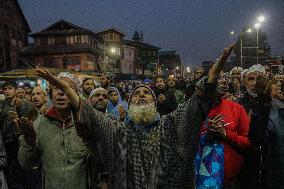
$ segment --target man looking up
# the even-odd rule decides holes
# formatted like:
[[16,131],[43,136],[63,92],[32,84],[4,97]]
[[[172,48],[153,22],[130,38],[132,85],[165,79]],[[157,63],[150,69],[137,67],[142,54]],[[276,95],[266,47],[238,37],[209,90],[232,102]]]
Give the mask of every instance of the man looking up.
[[[88,189],[87,166],[87,159],[89,152],[81,140],[76,133],[75,125],[71,115],[71,107],[70,100],[60,88],[56,86],[52,86],[50,91],[51,95],[51,99],[54,105],[47,113],[39,116],[35,121],[24,118],[22,118],[22,130],[23,134],[20,138],[20,147],[18,155],[20,164],[24,168],[29,168],[36,161],[40,159],[42,163],[42,166],[45,177],[44,182],[44,188],[53,189]],[[66,72],[62,72],[57,76],[63,81],[78,95],[80,83],[78,79],[75,75]]]
[[100,147],[106,147],[102,150],[96,148],[97,153],[101,153],[103,159],[114,178],[114,187],[122,189],[131,188],[146,188],[150,189],[161,188],[172,189],[195,188],[194,177],[195,170],[194,161],[197,150],[200,128],[203,121],[210,108],[210,104],[215,103],[214,93],[216,86],[216,81],[218,76],[233,48],[231,45],[229,49],[225,49],[222,55],[210,70],[207,78],[200,81],[198,89],[192,98],[179,107],[177,110],[170,114],[161,118],[156,110],[157,101],[154,93],[148,85],[140,85],[134,88],[129,98],[129,119],[128,123],[115,121],[109,118],[104,114],[91,107],[88,103],[81,101],[79,96],[75,92],[66,82],[55,77],[47,70],[38,70],[37,73],[54,85],[61,88],[65,91],[78,115],[78,120],[89,132],[93,136],[91,140]]
[[38,114],[42,114],[46,113],[48,109],[47,106],[46,101],[47,103],[47,94],[46,90],[41,87],[35,87],[32,92],[32,102],[38,111],[40,113]]
[[85,78],[82,83],[82,95],[87,99],[88,99],[91,92],[95,87],[95,84],[93,79],[91,78]]
[[108,90],[111,86],[112,78],[112,74],[108,72],[107,72],[100,77],[100,81],[101,87],[102,87],[108,91]]

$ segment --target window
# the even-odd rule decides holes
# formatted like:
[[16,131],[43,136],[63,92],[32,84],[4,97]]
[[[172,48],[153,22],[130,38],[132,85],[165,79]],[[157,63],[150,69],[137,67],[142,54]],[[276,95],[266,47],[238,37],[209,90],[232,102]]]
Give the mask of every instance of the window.
[[59,59],[57,58],[49,57],[45,57],[47,58],[43,58],[43,66],[46,67],[52,67],[50,68],[54,67],[58,67],[59,65]]
[[77,38],[77,43],[81,43],[81,35],[78,35]]
[[112,41],[113,41],[113,33],[110,33],[109,36],[109,40]]
[[66,44],[66,40],[65,36],[57,36],[59,37],[55,37],[55,44],[63,45]]
[[48,45],[51,45],[55,43],[55,38],[53,37],[48,37]]
[[43,37],[42,39],[41,37],[41,43],[39,44],[43,45],[47,45],[48,44],[48,40],[47,37]]

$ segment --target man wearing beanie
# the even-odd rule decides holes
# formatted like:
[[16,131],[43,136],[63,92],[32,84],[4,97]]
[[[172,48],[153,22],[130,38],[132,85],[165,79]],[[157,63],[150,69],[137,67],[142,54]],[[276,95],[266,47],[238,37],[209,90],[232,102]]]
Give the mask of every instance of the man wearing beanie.
[[160,117],[156,110],[157,100],[151,88],[145,85],[140,85],[134,88],[130,96],[129,100],[128,123],[123,123],[112,120],[102,113],[93,109],[88,103],[81,101],[79,96],[63,81],[55,77],[47,70],[38,70],[37,73],[42,77],[46,79],[54,85],[62,88],[70,99],[73,107],[77,114],[79,123],[85,126],[93,137],[91,139],[100,147],[95,151],[102,156],[103,160],[114,179],[114,188],[121,189],[134,188],[141,188],[154,189],[158,188],[171,189],[195,188],[195,169],[194,162],[197,150],[199,137],[200,127],[211,106],[215,103],[214,93],[216,86],[216,79],[224,65],[234,46],[230,46],[230,48],[225,50],[217,63],[210,70],[207,78],[203,78],[199,83],[196,92],[191,99],[178,107],[175,111],[168,115]]

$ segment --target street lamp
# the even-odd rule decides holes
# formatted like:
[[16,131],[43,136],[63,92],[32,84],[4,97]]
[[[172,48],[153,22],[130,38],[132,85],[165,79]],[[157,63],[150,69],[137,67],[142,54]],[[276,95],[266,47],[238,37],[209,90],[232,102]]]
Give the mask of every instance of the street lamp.
[[256,23],[254,26],[255,26],[257,35],[257,43],[256,41],[257,45],[256,49],[257,57],[257,65],[259,61],[258,50],[259,46],[258,42],[259,44],[258,40],[259,36],[258,38],[258,30],[260,26],[260,23]]
[[264,16],[260,16],[257,18],[258,22],[264,22],[265,18]]
[[251,33],[252,31],[252,29],[250,28],[246,29],[248,30],[243,30],[240,35],[240,49],[241,47],[240,51],[241,55],[240,66],[243,67],[243,41],[244,33]]
[[115,54],[116,50],[113,46],[110,50],[111,54]]

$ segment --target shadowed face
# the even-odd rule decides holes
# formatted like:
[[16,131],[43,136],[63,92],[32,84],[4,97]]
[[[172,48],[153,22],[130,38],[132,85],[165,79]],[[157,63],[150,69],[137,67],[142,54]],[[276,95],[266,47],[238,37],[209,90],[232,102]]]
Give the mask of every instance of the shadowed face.
[[18,98],[19,97],[21,99],[23,99],[24,98],[26,94],[25,89],[21,88],[17,88],[16,93]]
[[[62,90],[58,88],[53,86],[52,91],[52,101],[56,109],[65,109],[70,108],[70,101]],[[68,83],[68,84],[73,90],[77,91],[76,85],[70,79],[64,78],[60,78],[63,80]]]
[[95,86],[94,81],[92,79],[88,79],[88,80],[84,82],[82,88],[84,93],[89,95],[94,88]]
[[167,81],[168,87],[171,88],[175,87],[176,85],[176,79],[173,77],[169,77]]
[[108,97],[109,95],[109,99],[114,105],[117,104],[119,96],[118,95],[116,91],[115,90],[110,92],[109,93]]
[[37,87],[33,89],[32,94],[32,101],[36,108],[37,106],[38,108],[45,104],[47,100],[46,94],[43,91],[40,87]]
[[100,78],[100,82],[102,87],[107,87],[109,85],[109,81],[105,75],[102,75]]
[[90,99],[91,100],[89,100],[93,108],[94,108],[99,111],[104,112],[106,111],[107,103],[107,92],[104,90],[100,90],[96,92]]
[[232,82],[234,79],[238,79],[240,82],[241,78],[241,71],[239,70],[233,70],[231,76]]
[[4,87],[4,92],[5,98],[9,99],[13,99],[16,95],[16,91],[15,87],[8,85]]
[[161,78],[157,78],[156,81],[155,85],[157,89],[158,88],[159,90],[163,90],[165,87],[165,83],[163,79]]
[[130,104],[141,105],[149,104],[150,103],[154,103],[154,99],[151,93],[148,88],[144,87],[140,87],[136,89],[133,93]]
[[250,73],[246,75],[245,83],[246,89],[252,92],[255,92],[255,87],[257,75],[254,71],[253,73]]

